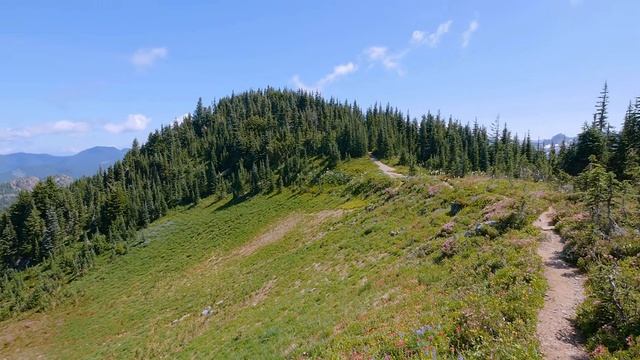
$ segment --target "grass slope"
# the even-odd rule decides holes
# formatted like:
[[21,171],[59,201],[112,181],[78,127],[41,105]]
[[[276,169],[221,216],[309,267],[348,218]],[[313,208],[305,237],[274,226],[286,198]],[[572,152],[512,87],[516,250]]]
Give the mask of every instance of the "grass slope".
[[[193,208],[176,211],[145,229],[146,245],[131,248],[127,254],[108,262],[103,258],[88,275],[70,284],[68,291],[76,295],[69,301],[44,314],[38,313],[0,323],[0,357],[99,358],[381,358],[431,358],[435,352],[439,358],[539,358],[535,336],[536,314],[543,301],[544,283],[535,249],[538,232],[529,224],[552,200],[544,185],[515,181],[469,178],[451,181],[452,187],[430,176],[394,182],[381,176],[369,160],[361,159],[342,164],[338,170],[325,174],[320,184],[304,192],[261,195],[236,204],[208,199]],[[213,314],[207,317],[200,313],[210,305]],[[494,219],[494,223],[476,226]]]

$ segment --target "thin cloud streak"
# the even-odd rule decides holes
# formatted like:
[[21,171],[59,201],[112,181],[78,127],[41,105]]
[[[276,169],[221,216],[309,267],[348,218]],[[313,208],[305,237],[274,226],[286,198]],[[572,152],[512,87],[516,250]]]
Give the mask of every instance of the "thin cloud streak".
[[302,81],[298,75],[294,75],[291,80],[291,81],[296,88],[304,90],[310,92],[317,91],[321,91],[325,87],[330,84],[334,82],[340,78],[355,72],[358,70],[358,66],[352,62],[347,63],[338,65],[333,68],[333,71],[326,75],[315,83],[314,85],[310,86],[306,84]]
[[471,38],[473,33],[477,31],[479,27],[479,22],[476,20],[474,20],[470,22],[469,26],[465,32],[463,32],[462,37],[462,47],[465,48],[469,45]]
[[130,59],[131,63],[139,69],[147,68],[153,66],[158,60],[166,58],[168,55],[168,49],[165,47],[157,47],[155,48],[144,48],[136,50]]
[[[450,31],[454,20],[449,20],[439,24],[436,30],[432,33],[427,33],[421,30],[416,30],[412,32],[410,41],[411,46],[397,52],[392,52],[388,47],[379,45],[366,48],[363,52],[364,56],[370,67],[379,64],[386,69],[394,71],[400,76],[406,75],[406,70],[401,66],[401,61],[405,56],[411,52],[413,48],[422,45],[426,45],[433,48],[437,47],[440,43],[444,35]],[[351,62],[333,67],[333,71],[311,85],[304,82],[297,74],[292,77],[290,81],[295,88],[301,89],[309,92],[320,91],[338,79],[357,71],[359,67],[358,63]],[[475,28],[471,30],[471,33],[477,29],[477,22],[471,22]]]
[[0,140],[9,141],[22,138],[29,138],[41,135],[64,134],[84,133],[90,130],[90,124],[83,122],[77,122],[65,120],[49,123],[45,123],[27,127],[19,128],[10,128],[0,129]]
[[435,32],[427,34],[423,31],[419,30],[415,30],[412,34],[410,42],[415,45],[420,45],[425,44],[431,47],[437,47],[441,40],[443,36],[449,32],[453,23],[452,19],[440,24],[439,25]]
[[365,50],[365,53],[369,62],[373,64],[377,62],[383,65],[387,69],[396,71],[400,75],[404,75],[405,73],[401,66],[400,61],[409,51],[409,49],[406,49],[398,53],[392,54],[387,47],[381,46],[372,46]]

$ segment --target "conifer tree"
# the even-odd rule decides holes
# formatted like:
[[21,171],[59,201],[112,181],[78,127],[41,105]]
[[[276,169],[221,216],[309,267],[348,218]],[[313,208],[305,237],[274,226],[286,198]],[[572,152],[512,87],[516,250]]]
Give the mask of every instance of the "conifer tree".
[[45,231],[45,224],[42,218],[41,218],[39,210],[34,205],[25,223],[27,240],[20,252],[31,259],[39,259],[41,254],[41,246]]
[[596,107],[596,112],[594,115],[594,121],[593,126],[601,132],[608,132],[609,125],[607,120],[608,118],[608,106],[609,98],[608,85],[606,81],[598,99]]
[[56,246],[59,243],[61,234],[57,215],[54,209],[51,207],[46,211],[45,218],[45,229],[44,234],[42,240],[42,251],[44,256],[53,253]]

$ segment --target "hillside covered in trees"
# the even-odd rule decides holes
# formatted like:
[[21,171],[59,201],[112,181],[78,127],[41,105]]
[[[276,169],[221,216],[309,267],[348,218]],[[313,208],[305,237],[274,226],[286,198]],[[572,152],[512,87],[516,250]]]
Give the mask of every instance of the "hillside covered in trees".
[[[640,176],[640,101],[630,104],[621,130],[615,131],[608,118],[608,90],[605,84],[592,121],[586,123],[575,144],[561,144],[557,153],[553,145],[549,153],[535,147],[528,135],[521,139],[497,120],[488,128],[477,123],[470,124],[437,114],[427,114],[415,120],[392,107],[376,105],[364,110],[355,103],[343,102],[300,91],[268,89],[235,94],[207,107],[199,100],[194,111],[182,121],[151,133],[142,146],[136,140],[123,160],[91,177],[83,178],[62,189],[52,180],[41,182],[30,192],[21,192],[12,206],[0,216],[0,319],[6,319],[29,310],[45,310],[65,298],[66,284],[88,273],[97,261],[111,261],[127,253],[133,245],[147,243],[143,229],[175,208],[195,206],[208,195],[220,200],[231,195],[229,207],[263,193],[277,193],[286,188],[297,189],[322,182],[321,174],[348,160],[368,156],[369,152],[382,159],[395,159],[412,174],[423,172],[461,178],[471,174],[540,182],[558,180],[568,183],[572,176],[577,176],[575,201],[586,205],[593,221],[592,242],[613,238],[624,232],[629,244],[637,244],[638,193]],[[640,335],[638,313],[619,312],[616,295],[610,299],[613,309],[595,309],[615,317],[604,322],[618,331],[606,339],[612,351],[635,347],[620,340]],[[620,252],[617,247],[609,247],[605,254],[624,262],[623,268],[637,276],[637,247]],[[567,255],[588,269],[590,260],[599,264],[601,254],[572,245]],[[638,286],[628,291],[629,301],[622,308],[637,304]],[[584,327],[602,327],[599,318],[591,321]],[[597,300],[607,304],[606,290]],[[343,184],[337,175],[332,181]]]
[[[488,172],[495,175],[542,179],[548,178],[553,171],[543,152],[534,149],[528,137],[521,141],[497,123],[491,131],[477,124],[471,126],[430,113],[418,120],[409,119],[395,108],[378,106],[363,111],[357,105],[324,99],[316,94],[268,89],[264,91],[253,91],[223,99],[211,106],[205,106],[199,101],[194,112],[181,123],[152,132],[142,147],[136,140],[123,161],[94,176],[76,181],[67,189],[61,189],[51,181],[45,181],[29,193],[21,193],[16,202],[1,218],[1,255],[3,268],[20,270],[40,263],[55,253],[66,254],[69,247],[82,248],[71,261],[79,269],[67,269],[76,272],[89,261],[90,253],[121,247],[123,242],[133,237],[135,230],[145,226],[175,206],[196,203],[204,196],[232,193],[237,200],[254,194],[304,182],[302,175],[311,157],[327,158],[329,169],[342,160],[366,156],[369,151],[381,158],[399,156],[402,163],[414,168],[418,166],[459,176],[474,172]],[[91,242],[93,249],[86,249],[81,245]]]

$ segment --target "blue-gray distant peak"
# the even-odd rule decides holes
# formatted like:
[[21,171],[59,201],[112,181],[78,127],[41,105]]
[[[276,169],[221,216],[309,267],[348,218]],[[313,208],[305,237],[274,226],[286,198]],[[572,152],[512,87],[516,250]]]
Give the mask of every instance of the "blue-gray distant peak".
[[16,178],[31,176],[42,178],[54,175],[66,175],[73,178],[77,178],[94,174],[101,168],[105,168],[122,159],[128,150],[111,147],[98,146],[90,148],[70,156],[57,156],[46,154],[15,153],[15,154],[0,155],[0,182],[6,182]]

